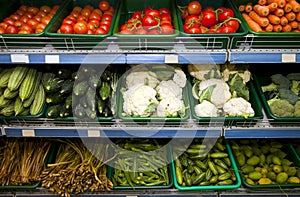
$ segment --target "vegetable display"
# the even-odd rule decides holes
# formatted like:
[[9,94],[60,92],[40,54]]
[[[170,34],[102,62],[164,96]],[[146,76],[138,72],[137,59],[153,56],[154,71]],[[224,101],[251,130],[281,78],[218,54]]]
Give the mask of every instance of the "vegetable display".
[[231,142],[232,146],[231,146],[237,162],[239,166],[239,170],[241,174],[244,178],[244,182],[250,186],[261,185],[279,184],[280,185],[296,184],[300,184],[300,172],[298,168],[295,164],[291,159],[291,155],[288,155],[285,148],[286,145],[274,140],[255,140],[239,140]]
[[239,28],[240,24],[240,20],[236,17],[234,12],[232,8],[221,6],[223,7],[215,8],[211,6],[206,7],[202,7],[201,3],[197,1],[191,1],[188,5],[183,7],[179,6],[180,14],[181,18],[183,22],[183,32],[190,34],[213,33],[235,33]]
[[245,117],[243,118],[253,117],[255,114],[250,102],[249,90],[247,83],[250,79],[251,74],[248,69],[247,65],[243,66],[239,65],[228,64],[218,65],[200,65],[189,64],[188,67],[189,74],[194,77],[193,82],[192,92],[193,98],[198,100],[200,102],[195,104],[194,108],[196,116],[203,117],[216,117],[220,116],[233,117]]
[[113,166],[112,175],[112,181],[116,187],[130,187],[134,189],[141,187],[149,187],[162,186],[167,187],[171,184],[170,181],[168,163],[168,148],[154,139],[149,140],[137,139],[126,139],[128,140],[123,140],[116,143],[117,148],[121,148],[117,153],[117,157],[113,160],[112,168]]
[[127,21],[126,23],[121,25],[119,29],[119,33],[122,34],[172,34],[176,31],[173,25],[173,19],[171,13],[169,9],[165,7],[162,7],[158,9],[154,9],[149,6],[148,6],[143,9],[144,10],[136,11],[135,11]]
[[295,0],[258,0],[255,4],[251,2],[244,4],[239,5],[239,10],[242,14],[245,20],[252,31],[257,32],[299,32],[300,28],[299,21],[300,23],[300,4]]
[[18,10],[9,16],[4,19],[0,24],[0,34],[37,34],[42,33],[53,17],[56,13],[59,8],[59,5],[54,5],[56,6],[51,7],[47,5],[43,5],[39,7],[31,6],[21,5]]
[[44,73],[43,79],[43,83],[46,93],[46,97],[45,101],[49,106],[46,112],[47,117],[52,118],[57,118],[76,117],[80,119],[95,119],[98,117],[112,117],[116,112],[116,90],[118,78],[117,74],[111,67],[107,67],[104,71],[100,67],[93,65],[83,65],[76,71],[71,70],[66,68],[60,69],[55,73],[49,73],[51,72]]
[[139,65],[131,68],[124,76],[124,86],[121,90],[123,97],[122,114],[123,116],[146,117],[184,117],[186,112],[186,104],[184,101],[183,89],[186,85],[186,76],[180,67],[176,67],[165,65]]
[[29,115],[35,116],[41,114],[43,107],[45,103],[45,92],[44,88],[40,84],[42,76],[42,72],[38,71],[36,68],[27,66],[14,66],[16,67],[4,68],[0,73],[0,86],[1,90],[0,99],[0,114],[4,116],[22,116]]
[[113,17],[115,9],[107,0],[102,0],[98,3],[98,7],[94,7],[91,5],[87,5],[83,7],[75,6],[68,16],[64,18],[60,27],[57,31],[57,33],[72,34],[107,34],[110,30]]
[[275,116],[282,117],[300,117],[300,101],[299,97],[300,93],[300,73],[290,73],[285,76],[285,75],[278,73],[279,74],[274,74],[270,76],[271,83],[261,86],[261,89],[264,94],[265,98],[266,99],[271,111]]
[[29,186],[37,184],[40,180],[40,175],[42,171],[46,161],[46,159],[50,150],[51,143],[42,139],[12,138],[8,138],[6,139],[0,139],[1,144],[0,151],[0,168],[1,172],[0,177],[0,186]]
[[84,143],[89,143],[89,145],[84,144],[81,140],[59,140],[57,155],[54,163],[48,164],[41,174],[42,186],[59,195],[65,197],[69,197],[73,194],[79,194],[88,191],[108,191],[112,189],[113,185],[111,181],[107,177],[107,166],[105,165],[109,160],[113,158],[108,156],[109,145],[105,141],[93,140]]
[[[199,139],[194,139],[192,143],[187,147],[173,147],[174,166],[175,168],[176,180],[179,186],[185,187],[196,186],[213,186],[232,185],[236,184],[237,180],[236,173],[233,169],[231,161],[225,145],[222,138],[219,138],[214,145],[214,141]],[[182,154],[182,148],[185,148],[185,150]]]

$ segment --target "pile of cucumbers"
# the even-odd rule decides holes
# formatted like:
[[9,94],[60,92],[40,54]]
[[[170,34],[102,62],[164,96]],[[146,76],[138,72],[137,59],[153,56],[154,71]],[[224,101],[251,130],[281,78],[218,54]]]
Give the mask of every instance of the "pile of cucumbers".
[[235,185],[237,181],[236,173],[233,168],[229,155],[222,137],[216,141],[211,139],[194,139],[190,145],[173,147],[173,153],[175,169],[176,177],[177,184],[181,187],[204,186],[212,186]]
[[236,140],[231,142],[233,151],[241,174],[245,183],[251,186],[262,185],[269,185],[273,184],[280,185],[296,184],[300,184],[300,171],[299,166],[296,166],[292,159],[293,155],[289,155],[287,145],[276,140],[253,140],[242,139],[240,140]]
[[50,72],[45,73],[42,82],[44,88],[46,93],[46,97],[45,101],[49,106],[46,112],[46,117],[51,118],[58,118],[75,117],[79,119],[95,119],[98,117],[111,117],[115,114],[116,102],[116,92],[118,77],[117,73],[113,71],[112,66],[102,67],[99,65],[82,65],[75,71],[65,68],[59,69],[56,73]]
[[14,67],[2,67],[0,73],[0,114],[7,117],[12,116],[37,116],[42,114],[42,110],[45,103],[45,92],[43,87],[40,83],[43,75],[44,74],[33,67],[25,66],[18,65]]

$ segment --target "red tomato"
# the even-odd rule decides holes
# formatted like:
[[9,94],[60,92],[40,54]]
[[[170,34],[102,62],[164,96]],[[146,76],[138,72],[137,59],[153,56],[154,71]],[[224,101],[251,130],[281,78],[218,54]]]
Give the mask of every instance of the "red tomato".
[[18,29],[16,26],[12,25],[8,25],[8,26],[5,31],[6,34],[17,34],[19,30]]
[[20,10],[24,11],[25,13],[27,10],[27,6],[25,5],[21,5],[19,9]]
[[144,8],[143,11],[144,14],[150,10],[153,9],[149,6],[148,6]]
[[16,11],[16,15],[17,14],[21,16],[23,16],[25,12],[25,11],[19,9]]
[[70,16],[74,16],[72,17],[77,18],[80,14],[80,12],[76,11],[72,11],[69,15]]
[[95,34],[95,31],[94,31],[90,29],[88,29],[87,34]]
[[85,8],[90,10],[92,12],[94,9],[94,7],[90,5],[86,5],[85,7],[84,5],[84,10]]
[[31,6],[32,7],[28,7],[27,10],[27,12],[31,13],[35,15],[38,13],[39,9],[39,8]]
[[28,30],[21,30],[17,33],[20,34],[31,34],[32,32]]
[[226,24],[223,25],[228,26],[230,26],[234,28],[236,32],[239,28],[239,21],[235,19],[231,19],[233,20],[230,20],[224,23]]
[[163,13],[163,15],[162,13],[160,18],[162,19],[160,20],[166,20],[171,21],[172,19],[170,14]]
[[44,17],[48,14],[40,10],[36,15],[37,16],[38,16]]
[[22,17],[20,15],[16,14],[12,14],[11,16],[10,14],[10,18],[14,20],[15,21],[20,19]]
[[100,25],[99,21],[95,20],[90,20],[87,24],[88,31],[89,30],[95,31]]
[[199,15],[201,12],[202,7],[201,5],[198,1],[193,1],[189,3],[187,8],[188,10],[188,12],[191,16],[192,14]]
[[219,14],[218,13],[218,18],[219,22],[223,22],[224,21],[228,18],[230,17],[234,17],[234,13],[232,9],[228,8],[224,8],[226,9],[221,10]]
[[10,25],[13,25],[15,21],[11,18],[8,17],[4,19],[3,22],[4,22]]
[[218,28],[216,32],[219,33],[234,33],[237,31],[233,28],[235,27],[229,26],[223,26],[219,28]]
[[159,10],[151,9],[149,10],[146,12],[145,11],[145,15],[150,15],[154,17],[160,18],[160,14]]
[[106,11],[102,14],[105,14],[113,16],[113,12],[109,11]]
[[142,20],[142,24],[144,28],[145,27],[147,29],[151,27],[159,25],[158,24],[158,20],[155,19],[154,16],[149,15],[145,15]]
[[34,31],[34,29],[31,25],[27,24],[23,24],[20,29],[21,30],[29,31],[29,32],[33,33]]
[[77,34],[86,34],[88,30],[87,25],[87,23],[82,21],[78,22],[73,26],[73,31]]
[[201,34],[202,32],[200,28],[198,27],[192,27],[191,29],[190,27],[186,33],[193,34]]
[[87,8],[83,8],[80,13],[80,15],[82,15],[88,17],[90,16],[88,15],[90,15],[92,11],[91,10]]
[[44,5],[42,5],[39,10],[44,11],[42,12],[48,13],[52,10],[50,6]]
[[38,21],[39,22],[41,22],[42,17],[43,16],[38,15],[34,16],[34,19]]
[[128,23],[124,24],[120,27],[120,32],[127,30],[130,30],[130,32],[133,26],[132,24],[126,24]]
[[101,15],[98,14],[93,12],[93,14],[92,12],[89,16],[89,19],[94,19],[99,21],[101,19]]
[[43,23],[39,23],[36,27],[36,29],[40,29],[44,30],[46,27],[47,26]]
[[127,29],[120,31],[120,34],[133,34],[133,32],[131,30]]
[[35,19],[29,19],[27,23],[28,25],[32,26],[33,29],[37,28],[35,27],[40,23]]
[[204,26],[208,27],[208,28],[213,26],[217,24],[217,22],[216,13],[212,11],[208,11],[210,10],[206,11],[203,14],[202,21],[201,21]]
[[77,22],[81,21],[88,22],[89,18],[88,17],[83,15],[79,15],[77,18],[77,19],[76,23]]
[[214,11],[215,10],[214,7],[210,6],[208,6],[204,8],[203,12],[208,11]]
[[138,11],[137,11],[135,12],[134,12],[131,18],[141,20],[142,18],[142,12]]
[[103,24],[99,26],[107,32],[109,31],[110,27],[110,25],[106,25]]
[[51,20],[51,17],[47,15],[48,16],[43,17],[41,20],[41,22],[47,25],[48,25]]
[[73,34],[74,33],[73,28],[73,26],[68,24],[64,24],[62,25],[61,25],[60,29],[59,29],[61,33],[69,34]]
[[185,20],[185,23],[190,24],[195,23],[200,24],[201,22],[198,16],[196,15],[192,15],[188,16]]
[[99,9],[97,8],[93,10],[92,13],[95,13],[100,15],[100,18],[103,14],[103,12]]
[[170,24],[162,24],[160,27],[162,35],[163,34],[173,34],[174,33],[174,29],[172,25]]
[[36,28],[34,33],[38,34],[43,32],[44,30],[45,29],[37,28]]
[[20,21],[24,23],[28,23],[26,22],[30,19],[26,16],[24,15],[20,18],[19,22]]
[[101,0],[98,5],[99,9],[103,11],[105,11],[109,10],[110,6],[109,2],[105,0]]
[[171,13],[169,9],[165,7],[163,7],[159,9],[160,13],[163,14],[167,14],[171,15]]
[[147,30],[146,30],[143,28],[139,28],[133,33],[136,34],[147,34],[148,33]]
[[183,25],[183,28],[184,32],[188,32],[190,28],[198,28],[201,26],[197,23],[189,23],[191,24],[187,23]]
[[6,22],[1,22],[0,24],[0,28],[3,28],[5,30],[8,26],[10,24],[4,23]]
[[172,25],[171,21],[167,20],[161,20],[160,23],[160,25],[165,24],[171,24]]
[[111,25],[111,21],[109,21],[103,20],[105,21],[102,21],[101,20],[100,25],[106,25],[110,26]]
[[181,19],[185,20],[189,15],[187,8],[183,8],[182,10],[181,8],[181,12],[180,15]]
[[63,24],[68,24],[73,26],[75,23],[76,22],[68,18],[65,18],[62,23]]
[[113,18],[111,15],[107,14],[103,14],[102,19],[101,17],[101,21],[105,21],[104,20],[108,21],[112,21],[112,17]]
[[102,28],[100,27],[95,30],[95,34],[107,34],[107,32]]
[[24,23],[23,23],[20,21],[15,21],[14,26],[16,26],[19,30],[21,28]]
[[0,27],[0,34],[5,34],[5,29],[4,29]]
[[160,34],[160,31],[158,29],[153,29],[149,31],[148,34],[158,34],[156,35]]
[[34,17],[36,15],[32,14],[34,13],[26,12],[24,15],[28,17],[29,19]]

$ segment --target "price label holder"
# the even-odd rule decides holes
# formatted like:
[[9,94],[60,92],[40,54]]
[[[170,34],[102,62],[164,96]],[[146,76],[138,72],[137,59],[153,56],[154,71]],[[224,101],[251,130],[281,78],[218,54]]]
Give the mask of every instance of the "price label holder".
[[45,63],[50,64],[56,64],[60,63],[59,55],[45,55]]
[[34,137],[35,135],[35,131],[32,129],[23,129],[22,132],[22,136],[25,137]]
[[87,133],[88,137],[100,137],[101,136],[100,132],[101,134],[100,130],[88,130]]
[[166,64],[178,64],[178,55],[165,55],[165,56],[164,60]]
[[282,54],[282,63],[296,63],[296,54]]
[[29,61],[29,56],[26,54],[12,54],[10,55],[11,57],[11,62],[14,63],[27,63],[28,65]]

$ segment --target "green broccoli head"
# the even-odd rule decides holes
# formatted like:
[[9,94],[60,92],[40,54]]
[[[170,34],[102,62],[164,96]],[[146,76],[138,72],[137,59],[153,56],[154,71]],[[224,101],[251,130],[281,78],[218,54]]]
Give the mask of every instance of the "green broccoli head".
[[283,88],[288,89],[290,88],[290,83],[291,83],[289,79],[283,75],[281,74],[275,74],[271,76],[271,81],[276,84],[279,85],[279,88]]
[[288,101],[293,105],[295,105],[298,100],[298,96],[292,91],[290,89],[280,88],[279,91],[279,95],[281,99],[284,99]]
[[282,117],[293,117],[294,115],[294,106],[288,101],[284,99],[273,98],[273,99],[268,100],[268,103],[271,111],[275,116]]
[[300,101],[298,101],[294,106],[294,116],[296,117],[300,117]]
[[269,92],[278,91],[279,86],[276,84],[272,82],[270,84],[263,86],[261,86],[262,91],[265,92]]
[[292,91],[297,95],[299,96],[300,94],[300,80],[291,80],[291,89],[290,87],[291,91]]
[[234,98],[235,97],[241,97],[248,101],[249,101],[250,96],[249,95],[249,90],[247,86],[243,81],[243,78],[237,73],[233,74],[232,73],[229,77],[228,83],[230,90],[230,91]]

